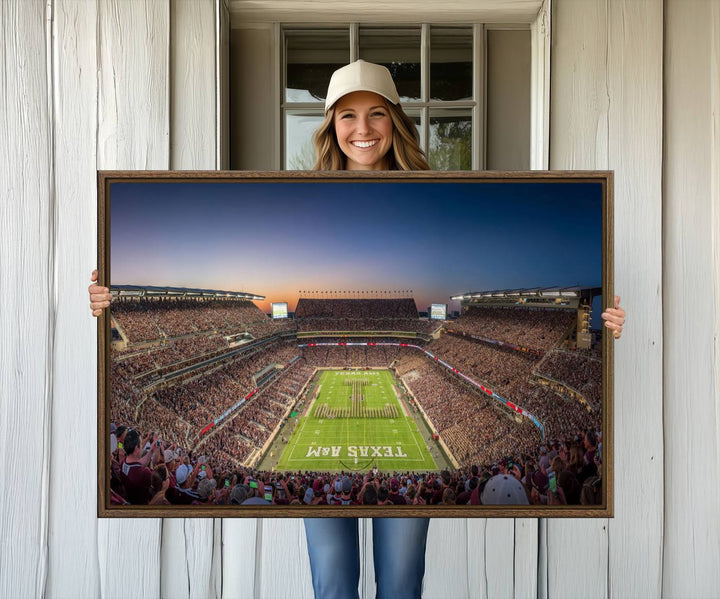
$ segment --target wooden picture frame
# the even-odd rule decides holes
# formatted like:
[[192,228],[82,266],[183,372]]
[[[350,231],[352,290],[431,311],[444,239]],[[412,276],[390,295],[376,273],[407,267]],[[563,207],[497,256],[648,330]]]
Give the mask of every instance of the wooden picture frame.
[[[98,513],[99,517],[613,517],[613,344],[598,315],[613,302],[613,172],[604,171],[488,172],[348,172],[98,171],[98,282],[113,289],[114,302],[98,320]],[[145,436],[149,429],[184,449],[196,480],[212,464],[234,464],[241,477],[251,468],[237,465],[252,458],[281,467],[285,488],[276,471],[264,481],[274,494],[296,495],[301,481],[309,485],[317,476],[304,474],[307,464],[324,464],[320,495],[336,482],[331,458],[341,465],[339,495],[346,477],[357,487],[369,468],[382,466],[375,478],[393,494],[409,478],[417,486],[449,482],[459,494],[473,476],[471,465],[514,446],[519,448],[513,462],[532,457],[541,475],[531,475],[527,493],[550,497],[550,504],[504,505],[196,505],[121,505],[111,486],[124,477],[111,459],[111,415],[122,415]],[[585,476],[593,471],[587,456],[602,456],[597,475],[579,487],[555,483],[598,503],[558,506],[565,493],[548,491],[547,462],[558,453],[565,457],[581,428],[602,433],[598,451],[585,450]],[[517,498],[517,480],[501,480],[508,460],[492,459],[485,465],[498,467],[500,478],[475,480],[491,500],[500,493]],[[291,314],[300,300],[302,315],[279,325],[256,306],[288,302]],[[430,303],[460,305],[461,317],[436,321],[421,314]],[[358,444],[350,427],[363,424],[377,439]],[[250,481],[238,480],[240,498],[258,493]],[[341,423],[348,443],[326,442]],[[315,424],[319,441],[307,441],[304,425]],[[215,443],[216,456],[198,454]],[[323,392],[337,383],[349,389]],[[436,468],[410,468],[415,463]],[[222,490],[222,476],[213,493]],[[161,462],[160,452],[148,449]]]

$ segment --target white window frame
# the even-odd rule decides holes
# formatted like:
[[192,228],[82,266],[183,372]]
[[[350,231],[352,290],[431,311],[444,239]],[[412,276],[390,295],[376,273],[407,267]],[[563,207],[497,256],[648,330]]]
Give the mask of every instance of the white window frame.
[[[524,3],[482,0],[476,3],[469,3],[465,0],[450,0],[444,3],[429,3],[424,0],[395,0],[391,2],[379,1],[371,5],[361,0],[346,0],[340,10],[335,0],[300,1],[296,0],[222,0],[228,2],[231,27],[240,27],[254,23],[272,23],[275,54],[273,58],[277,74],[273,102],[280,134],[275,136],[276,144],[274,155],[275,168],[281,169],[284,162],[283,150],[284,124],[282,107],[284,87],[282,83],[283,69],[281,22],[286,26],[297,26],[317,23],[341,25],[353,22],[363,23],[408,24],[407,15],[413,15],[418,21],[409,24],[431,23],[439,25],[493,23],[509,23],[527,25],[531,32],[531,128],[530,169],[548,170],[549,160],[551,0],[529,0]],[[483,99],[482,109],[476,105],[477,114],[473,114],[473,136],[485,131],[485,84],[484,80],[474,82],[474,97]],[[473,151],[473,169],[485,164],[485,157]],[[483,148],[486,141],[473,138],[473,147]],[[485,44],[474,44],[474,48],[485,48]],[[483,93],[476,93],[479,85]]]
[[[479,170],[485,168],[485,140],[484,127],[486,107],[485,96],[485,50],[487,42],[484,24],[459,24],[443,23],[438,25],[425,23],[420,25],[414,24],[364,24],[354,23],[347,25],[322,23],[324,24],[282,25],[281,30],[280,46],[281,56],[281,71],[278,78],[281,83],[280,114],[281,129],[280,140],[281,149],[280,164],[285,165],[285,116],[287,110],[314,110],[319,107],[319,103],[286,102],[284,94],[287,84],[285,67],[287,63],[285,34],[300,31],[318,31],[345,28],[349,28],[349,54],[351,63],[359,58],[359,28],[388,29],[411,27],[418,28],[420,32],[421,96],[419,101],[406,102],[403,106],[410,115],[419,114],[421,145],[428,152],[430,129],[430,110],[435,109],[464,109],[470,113],[472,125],[472,155],[471,170]],[[454,101],[431,101],[430,96],[430,42],[431,30],[433,26],[448,27],[462,27],[471,31],[473,47],[472,51],[473,69],[473,99]]]

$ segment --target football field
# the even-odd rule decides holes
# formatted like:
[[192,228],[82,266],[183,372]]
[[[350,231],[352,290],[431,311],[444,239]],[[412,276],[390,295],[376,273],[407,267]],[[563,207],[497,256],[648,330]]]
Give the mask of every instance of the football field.
[[280,458],[277,468],[283,470],[315,470],[320,471],[357,470],[364,471],[376,466],[381,470],[436,470],[436,465],[412,417],[407,414],[405,404],[398,398],[391,373],[386,370],[321,371],[313,399],[302,416]]

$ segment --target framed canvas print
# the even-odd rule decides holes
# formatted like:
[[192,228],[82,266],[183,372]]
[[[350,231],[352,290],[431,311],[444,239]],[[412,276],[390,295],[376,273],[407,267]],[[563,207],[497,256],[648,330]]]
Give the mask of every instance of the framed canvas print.
[[98,172],[100,283],[110,288],[114,299],[99,321],[98,424],[98,513],[115,517],[343,517],[347,516],[516,517],[611,517],[613,513],[612,335],[604,334],[600,314],[612,304],[612,172],[340,172]]

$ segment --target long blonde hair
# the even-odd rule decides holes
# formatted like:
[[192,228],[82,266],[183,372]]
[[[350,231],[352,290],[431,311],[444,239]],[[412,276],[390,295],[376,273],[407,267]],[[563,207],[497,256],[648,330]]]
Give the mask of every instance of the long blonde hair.
[[[424,153],[419,144],[419,136],[414,123],[398,104],[396,105],[385,101],[393,125],[392,140],[392,146],[387,155],[390,161],[387,170],[430,170]],[[340,149],[335,132],[334,124],[335,106],[326,112],[325,119],[312,136],[316,157],[316,161],[312,170],[338,171],[346,169],[346,157]]]

